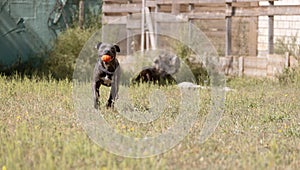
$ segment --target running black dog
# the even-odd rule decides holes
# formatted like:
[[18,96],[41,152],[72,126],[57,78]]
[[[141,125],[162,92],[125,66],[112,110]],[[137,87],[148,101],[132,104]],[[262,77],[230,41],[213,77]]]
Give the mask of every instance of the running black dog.
[[133,84],[140,83],[151,83],[161,85],[168,85],[177,83],[175,79],[174,79],[172,75],[178,72],[178,71],[180,67],[180,61],[178,57],[174,54],[170,53],[162,52],[153,60],[152,66],[144,68],[138,75],[137,77],[132,80]]
[[112,107],[117,95],[118,91],[118,87],[120,74],[120,70],[119,63],[116,57],[117,52],[120,52],[120,49],[118,45],[116,45],[105,43],[100,42],[95,47],[98,51],[98,59],[94,69],[92,86],[94,101],[94,109],[98,109],[100,93],[99,95],[99,89],[101,85],[103,85],[111,88],[109,98],[107,102],[106,107]]
[[144,68],[133,81],[134,84],[139,83],[151,83],[161,85],[165,85],[172,84],[176,83],[176,80],[171,76],[173,75],[166,73],[168,72],[158,70],[157,68],[153,67],[147,67],[149,68]]

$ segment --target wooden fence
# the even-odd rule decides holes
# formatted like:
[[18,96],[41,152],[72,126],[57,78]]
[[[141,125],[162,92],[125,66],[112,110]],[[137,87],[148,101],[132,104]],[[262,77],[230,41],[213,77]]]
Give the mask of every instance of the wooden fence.
[[[246,39],[243,45],[247,46],[248,50],[244,55],[257,55],[257,20],[258,16],[268,16],[269,21],[268,40],[268,48],[269,54],[274,54],[274,15],[300,15],[300,5],[274,5],[274,0],[103,0],[103,22],[104,24],[112,21],[121,16],[129,16],[136,13],[141,13],[143,9],[147,8],[151,12],[158,12],[169,13],[175,15],[179,15],[187,21],[193,22],[207,20],[211,21],[214,20],[219,20],[219,22],[214,22],[215,26],[210,25],[211,29],[205,30],[204,28],[204,32],[210,34],[209,38],[213,39],[217,36],[225,36],[224,44],[225,48],[218,51],[224,51],[220,54],[226,56],[238,54],[240,50],[235,46],[239,45],[240,37],[237,37],[237,23],[240,21],[235,21],[236,18],[246,18],[252,20],[245,26],[249,27]],[[137,24],[131,21],[125,19],[118,24],[127,24],[128,32],[129,33],[135,29],[142,29],[139,19]],[[269,2],[269,6],[260,6],[259,1],[265,1]],[[214,45],[217,46],[220,41],[219,38]],[[135,27],[139,25],[141,27]]]
[[[132,14],[142,13],[143,9],[150,12],[158,12],[167,13],[180,16],[184,22],[190,22],[196,25],[212,40],[212,44],[216,47],[220,56],[226,56],[220,58],[221,63],[223,70],[226,74],[231,74],[255,76],[273,76],[281,71],[291,63],[293,65],[298,62],[292,57],[282,57],[274,55],[274,16],[279,15],[283,16],[300,15],[300,5],[275,5],[274,0],[103,0],[102,19],[103,24],[109,23],[123,16],[132,16]],[[261,57],[257,57],[258,37],[258,16],[268,16],[268,56]],[[127,37],[137,30],[143,34],[137,38],[138,43],[137,47],[146,48],[148,42],[144,43],[143,39],[147,31],[147,23],[144,27],[140,19],[136,19],[129,17],[125,17],[117,23],[125,25]],[[130,42],[126,41],[123,48],[126,49],[126,54],[130,54]],[[268,2],[268,5],[260,5],[260,1]],[[176,22],[174,21],[153,21],[156,22]],[[231,57],[233,56],[246,56],[244,57]],[[241,23],[245,25],[242,28],[240,25]],[[152,47],[158,45],[152,43]],[[158,30],[156,27],[151,30]],[[155,23],[155,27],[160,25]]]
[[246,56],[238,57],[234,56],[220,57],[221,72],[223,72],[227,75],[237,76],[241,76],[246,75],[244,76],[263,77],[268,77],[272,78],[281,73],[285,68],[294,67],[299,65],[298,61],[295,57],[291,56],[290,56],[287,52],[285,56],[281,55],[269,55],[266,57]]

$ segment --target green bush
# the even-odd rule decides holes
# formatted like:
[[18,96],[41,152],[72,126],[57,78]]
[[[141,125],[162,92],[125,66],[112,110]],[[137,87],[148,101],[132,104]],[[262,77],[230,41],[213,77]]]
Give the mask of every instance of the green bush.
[[17,75],[31,77],[36,76],[40,76],[40,77],[44,76],[47,71],[41,66],[44,64],[45,60],[44,56],[46,56],[48,55],[47,51],[40,53],[33,56],[30,56],[26,61],[22,61],[22,57],[20,55],[16,62],[9,66],[2,66],[0,63],[0,74],[11,76],[17,74]]
[[[286,37],[276,39],[275,48],[275,50],[274,48],[276,54],[284,54],[288,51],[289,55],[294,56],[299,62],[300,58],[300,46],[298,43],[298,36],[296,33],[295,35],[288,38]],[[282,73],[278,74],[276,77],[280,84],[284,84],[285,85],[289,83],[297,83],[297,85],[300,81],[300,69],[299,67],[297,68],[285,68]]]
[[298,42],[298,38],[297,34],[289,38],[287,38],[285,37],[276,39],[275,45],[275,49],[274,49],[276,54],[285,54],[287,52],[292,56],[299,60],[300,54],[300,45],[296,42]]
[[197,83],[198,84],[202,85],[209,84],[209,75],[207,70],[203,64],[201,63],[194,63],[190,62],[189,57],[191,57],[193,55],[193,51],[186,45],[181,44],[183,43],[175,43],[175,46],[176,52],[178,56],[179,57],[187,63],[187,64],[191,70],[196,79]]
[[73,28],[68,29],[60,35],[56,39],[54,48],[45,62],[45,66],[49,72],[53,75],[54,78],[59,79],[66,79],[64,78],[72,79],[72,77],[75,65],[76,60],[82,48],[86,42],[95,31],[96,31],[97,27],[93,28],[81,29],[77,27]]
[[300,67],[296,67],[298,68],[285,68],[282,73],[277,75],[276,78],[278,79],[279,83],[284,85],[292,83],[299,84],[300,82]]

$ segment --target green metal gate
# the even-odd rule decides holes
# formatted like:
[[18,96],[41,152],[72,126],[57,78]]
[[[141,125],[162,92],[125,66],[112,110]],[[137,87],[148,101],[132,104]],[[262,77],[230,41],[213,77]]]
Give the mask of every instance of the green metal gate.
[[[56,36],[72,22],[78,13],[78,8],[79,0],[3,0],[0,4],[0,71],[24,62],[38,54],[42,54],[53,47],[53,40],[55,40]],[[87,7],[85,12],[91,14],[89,13],[99,14],[101,7],[101,0],[90,0],[84,2]]]

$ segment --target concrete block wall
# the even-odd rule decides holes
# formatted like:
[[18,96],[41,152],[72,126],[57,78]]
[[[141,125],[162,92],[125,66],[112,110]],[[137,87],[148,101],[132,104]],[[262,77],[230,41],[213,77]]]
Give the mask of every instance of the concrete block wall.
[[[291,37],[297,36],[298,38],[298,42],[296,43],[300,44],[300,16],[274,16],[274,42],[275,44],[277,39],[281,39],[285,37],[287,41]],[[260,16],[258,20],[258,49],[258,56],[267,56],[268,52],[268,17],[266,16]],[[300,0],[279,0],[281,1],[276,1],[275,0],[274,5],[298,5],[300,4]],[[268,6],[268,2],[260,2],[261,7],[262,6]]]

